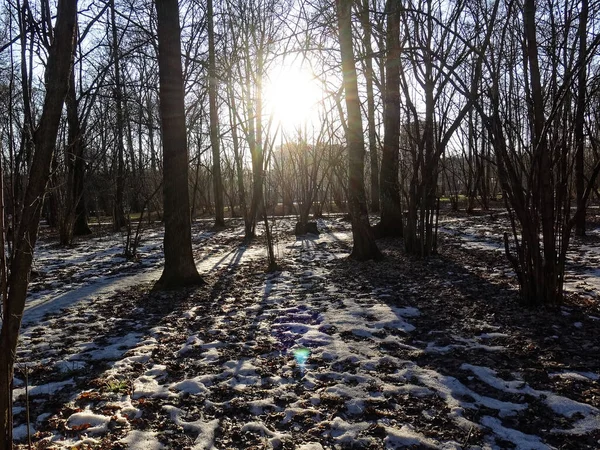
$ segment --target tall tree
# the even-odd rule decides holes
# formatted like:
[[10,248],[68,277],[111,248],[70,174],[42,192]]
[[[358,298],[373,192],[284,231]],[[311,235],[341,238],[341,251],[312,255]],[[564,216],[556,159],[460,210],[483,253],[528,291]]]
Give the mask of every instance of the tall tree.
[[400,4],[394,0],[388,0],[386,8],[387,16],[387,33],[386,78],[384,96],[384,140],[380,180],[381,186],[381,220],[376,229],[377,237],[390,236],[400,236],[402,232],[402,215],[400,197],[399,171],[400,123],[400,72],[399,68],[400,62]]
[[163,148],[163,184],[165,232],[164,241],[165,263],[163,272],[157,283],[156,288],[169,288],[202,283],[202,279],[198,273],[192,254],[188,178],[188,153],[184,104],[184,96],[181,57],[181,33],[179,21],[178,0],[156,0],[158,45],[160,111]]
[[116,19],[115,0],[110,0],[110,8],[112,39],[112,54],[114,69],[114,74],[115,82],[114,89],[116,120],[116,126],[117,166],[115,196],[113,208],[113,227],[115,231],[120,230],[126,223],[123,207],[125,184],[124,142],[124,126],[123,91],[121,72],[119,46]]
[[209,97],[210,137],[213,159],[213,181],[215,208],[215,227],[224,227],[224,211],[223,190],[221,168],[219,125],[217,99],[217,82],[215,52],[214,19],[213,0],[207,0],[208,41],[209,51],[208,71],[209,81],[209,88],[208,93]]
[[58,4],[56,24],[47,62],[45,78],[46,91],[42,113],[38,127],[33,135],[34,153],[25,193],[23,209],[14,242],[14,254],[11,263],[8,291],[0,334],[0,410],[0,450],[12,449],[12,384],[18,337],[24,310],[35,244],[37,239],[45,189],[50,175],[50,169],[65,97],[67,93],[69,74],[71,67],[77,7],[77,0],[59,0]]
[[[581,69],[590,61],[600,45],[600,36],[596,36],[587,48],[585,57],[578,55],[573,44],[577,30],[568,14],[559,14],[553,9],[554,3],[547,8],[533,0],[525,0],[521,8],[517,7],[518,2],[509,2],[506,23],[500,29],[492,55],[487,89],[489,105],[478,102],[476,106],[490,137],[495,153],[499,180],[512,226],[512,239],[505,233],[505,252],[519,280],[521,301],[526,306],[557,305],[562,302],[564,294],[563,284],[569,241],[579,210],[573,215],[571,201],[575,182],[573,178],[575,131],[572,93]],[[597,158],[579,204],[585,205],[600,170],[600,162]],[[595,144],[592,138],[589,142],[594,148]],[[551,20],[541,21],[540,16]]]
[[579,43],[578,66],[579,73],[578,75],[577,98],[575,124],[575,142],[576,146],[575,167],[576,201],[577,199],[577,213],[575,219],[575,234],[578,236],[584,236],[586,232],[586,212],[585,187],[585,167],[584,163],[585,155],[585,136],[584,132],[585,120],[585,112],[587,88],[587,26],[589,11],[589,7],[588,0],[582,0],[579,21],[578,33]]
[[352,258],[360,260],[378,259],[382,256],[375,242],[373,231],[369,222],[366,195],[364,183],[364,172],[365,146],[361,119],[360,104],[352,39],[352,27],[351,16],[352,0],[336,0],[338,21],[339,36],[347,117],[346,139],[348,148],[349,172],[348,199],[352,224],[353,242]]
[[363,37],[365,75],[367,102],[367,119],[370,167],[371,209],[372,212],[378,212],[380,208],[380,203],[379,168],[377,146],[377,134],[375,120],[375,106],[374,83],[372,37],[372,29],[369,0],[362,0],[362,10],[360,15],[361,23],[364,32]]

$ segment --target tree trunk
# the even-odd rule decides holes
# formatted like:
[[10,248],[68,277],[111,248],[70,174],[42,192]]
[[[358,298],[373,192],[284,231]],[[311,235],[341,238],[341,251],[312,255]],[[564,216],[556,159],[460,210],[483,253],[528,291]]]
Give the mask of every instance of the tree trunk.
[[584,167],[585,151],[585,137],[584,132],[585,114],[587,66],[586,68],[587,44],[588,0],[582,0],[578,31],[579,37],[579,42],[578,67],[579,68],[576,112],[575,123],[575,142],[576,146],[575,165],[575,178],[577,213],[575,220],[575,234],[578,236],[585,236],[586,230],[586,203],[584,199],[585,187],[585,171]]
[[34,249],[37,238],[45,188],[49,178],[53,152],[55,147],[62,109],[68,86],[69,73],[71,66],[77,7],[77,0],[59,0],[54,38],[49,53],[46,69],[46,93],[40,122],[33,138],[35,151],[25,195],[25,203],[15,239],[14,257],[12,261],[8,289],[8,297],[0,334],[0,411],[0,450],[12,449],[12,380],[19,332],[23,315]]
[[[250,146],[253,172],[253,181],[252,198],[249,212],[251,228],[250,230],[246,229],[246,237],[255,237],[256,218],[260,211],[264,207],[263,200],[263,172],[264,160],[262,128],[262,87],[263,57],[262,50],[258,49],[255,89],[256,93],[255,116],[249,115],[252,131],[250,132],[251,140]],[[249,97],[247,102],[252,103],[254,99]],[[255,110],[251,106],[249,112]],[[254,120],[256,125],[254,126]]]
[[349,164],[349,174],[348,197],[352,223],[353,243],[352,258],[359,260],[380,259],[382,255],[377,247],[369,221],[364,183],[364,161],[365,155],[363,131],[362,127],[356,73],[352,43],[352,33],[351,14],[352,0],[336,0],[344,87],[348,119],[347,128],[347,140]]
[[27,48],[27,36],[30,29],[32,36],[30,40],[33,44],[33,20],[31,16],[28,0],[24,0],[23,5],[17,0],[20,49],[21,92],[23,105],[23,122],[21,130],[21,140],[19,150],[15,156],[14,170],[16,174],[13,185],[13,201],[14,217],[15,223],[20,220],[21,210],[23,206],[23,199],[25,187],[23,173],[30,169],[31,156],[33,149],[33,132],[34,128],[33,117],[31,102],[32,91],[31,87],[32,77],[32,66],[28,67]]
[[374,73],[373,72],[373,53],[371,41],[372,37],[372,26],[370,21],[369,4],[369,0],[362,0],[361,24],[364,31],[363,39],[363,43],[366,54],[364,59],[367,101],[367,111],[368,133],[369,148],[371,193],[371,212],[378,212],[380,209],[380,203],[379,168],[377,146],[377,138],[375,120],[375,102],[373,84]]
[[402,236],[402,216],[400,194],[400,186],[398,177],[399,171],[400,103],[400,74],[399,70],[400,58],[400,16],[399,3],[393,0],[389,0],[386,8],[387,14],[387,42],[386,75],[384,98],[384,140],[381,170],[381,220],[375,230],[377,237]]
[[551,157],[547,143],[547,137],[545,127],[544,100],[539,66],[535,19],[535,0],[525,0],[523,11],[524,28],[526,41],[526,52],[529,65],[529,75],[531,86],[531,104],[533,116],[533,134],[532,138],[533,150],[533,164],[538,165],[534,182],[533,202],[538,203],[541,216],[541,223],[543,247],[543,259],[539,258],[535,270],[536,274],[535,281],[537,285],[537,295],[526,300],[534,304],[540,303],[555,304],[560,303],[562,299],[562,286],[558,286],[559,281],[557,272],[558,266],[554,225],[555,219],[554,192]]
[[235,112],[236,106],[235,98],[231,84],[229,83],[227,87],[229,100],[229,110],[231,125],[232,144],[235,169],[238,191],[241,213],[246,224],[248,221],[248,215],[244,182],[243,162],[239,150],[239,145],[238,126]]
[[191,239],[191,221],[189,205],[188,164],[188,154],[184,105],[183,76],[182,77],[179,13],[177,0],[156,0],[158,40],[159,45],[158,52],[160,91],[160,106],[163,149],[163,183],[165,232],[164,241],[165,263],[163,273],[154,288],[170,288],[201,283],[202,279],[199,275],[193,259]]
[[120,230],[126,223],[123,207],[124,197],[125,168],[124,161],[124,126],[122,90],[120,68],[120,59],[116,23],[115,0],[110,0],[110,6],[112,37],[112,44],[115,84],[114,90],[116,114],[116,125],[117,165],[116,184],[115,197],[113,209],[113,229],[116,231]]
[[85,170],[83,132],[79,119],[76,95],[74,71],[72,70],[70,76],[68,92],[66,97],[68,132],[68,144],[66,157],[67,173],[67,181],[64,210],[61,219],[61,225],[60,240],[62,245],[70,245],[74,236],[86,235],[91,233],[87,221],[87,213],[85,208],[84,189],[84,174]]
[[209,51],[208,71],[209,81],[209,91],[210,137],[212,149],[213,161],[213,183],[215,207],[215,227],[224,227],[224,206],[219,141],[219,125],[217,99],[217,81],[215,55],[214,21],[213,4],[213,0],[207,0],[208,41]]

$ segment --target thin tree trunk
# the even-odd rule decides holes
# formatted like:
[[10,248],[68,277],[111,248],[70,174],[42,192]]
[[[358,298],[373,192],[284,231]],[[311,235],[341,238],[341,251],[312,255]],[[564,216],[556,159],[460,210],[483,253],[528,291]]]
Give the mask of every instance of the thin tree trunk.
[[587,53],[587,42],[588,0],[582,0],[578,31],[579,37],[579,51],[577,64],[579,69],[576,113],[575,120],[575,142],[576,146],[575,165],[575,176],[576,194],[577,214],[575,218],[575,234],[578,236],[585,236],[586,230],[586,205],[584,200],[585,186],[585,170],[584,166],[585,154],[585,137],[584,132],[586,95],[587,87],[586,83],[587,73],[586,61]]
[[230,112],[232,144],[234,155],[234,160],[240,206],[245,221],[247,221],[248,213],[247,208],[245,188],[244,183],[243,162],[239,150],[239,145],[238,126],[235,112],[236,106],[235,97],[231,85],[228,85],[228,92]]
[[377,247],[369,221],[364,183],[364,161],[365,155],[363,131],[362,127],[354,55],[352,40],[352,33],[351,14],[352,0],[336,0],[344,87],[348,117],[347,132],[347,140],[349,164],[349,176],[348,195],[353,235],[353,249],[350,257],[359,260],[380,259],[382,255]]
[[370,21],[369,0],[362,0],[362,12],[360,16],[363,30],[364,30],[363,41],[363,45],[366,53],[364,58],[367,102],[367,114],[368,134],[369,148],[370,170],[371,204],[371,212],[377,212],[380,210],[380,193],[379,168],[377,146],[377,138],[375,120],[375,102],[373,84],[374,73],[373,72],[373,53],[371,41],[372,37],[372,26]]
[[535,0],[525,0],[523,11],[527,61],[529,65],[529,78],[531,85],[531,103],[533,118],[533,164],[538,165],[533,182],[534,203],[538,203],[541,216],[542,237],[543,245],[543,261],[538,261],[534,270],[536,274],[535,281],[537,293],[531,295],[527,302],[555,304],[559,303],[563,292],[557,292],[557,257],[554,225],[555,213],[551,155],[548,148],[545,126],[544,102],[538,58],[538,51],[535,20]]
[[209,89],[208,93],[209,97],[210,133],[213,161],[213,182],[215,209],[215,227],[224,227],[224,208],[220,150],[219,126],[217,96],[217,82],[215,52],[214,19],[213,4],[213,0],[207,0],[208,41],[209,51],[208,71],[209,81]]
[[120,59],[116,23],[115,0],[110,0],[111,27],[112,33],[112,44],[115,84],[114,90],[116,114],[116,127],[117,163],[116,186],[113,213],[113,229],[116,231],[120,230],[126,223],[123,207],[124,199],[125,166],[124,161],[124,127],[123,104],[120,65]]
[[49,178],[53,152],[55,147],[62,109],[68,86],[69,73],[71,66],[77,7],[77,0],[59,0],[54,39],[49,53],[46,71],[46,93],[41,118],[33,140],[35,149],[27,187],[25,193],[25,201],[21,219],[15,238],[15,251],[11,266],[6,309],[0,333],[0,406],[0,450],[12,449],[12,380],[18,339],[24,308],[34,249],[37,238],[45,188]]
[[25,177],[19,176],[24,171],[29,170],[33,148],[33,132],[34,128],[32,111],[31,106],[31,67],[28,68],[27,47],[27,42],[28,30],[32,24],[29,23],[31,20],[28,0],[24,0],[22,6],[19,0],[17,0],[18,16],[18,21],[20,36],[20,61],[21,83],[21,91],[23,106],[23,125],[21,131],[21,141],[19,150],[15,156],[15,160],[14,169],[17,174],[13,188],[14,216],[15,223],[20,220],[21,208],[23,207],[24,183]]

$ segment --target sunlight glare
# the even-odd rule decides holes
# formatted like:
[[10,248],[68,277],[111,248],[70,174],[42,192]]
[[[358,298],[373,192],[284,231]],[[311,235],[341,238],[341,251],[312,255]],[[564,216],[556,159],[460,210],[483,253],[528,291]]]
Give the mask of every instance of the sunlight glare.
[[266,103],[268,110],[272,114],[276,124],[280,124],[284,132],[292,132],[312,121],[316,115],[317,106],[321,99],[320,89],[318,83],[307,69],[294,67],[283,67],[270,78],[270,82],[265,88]]

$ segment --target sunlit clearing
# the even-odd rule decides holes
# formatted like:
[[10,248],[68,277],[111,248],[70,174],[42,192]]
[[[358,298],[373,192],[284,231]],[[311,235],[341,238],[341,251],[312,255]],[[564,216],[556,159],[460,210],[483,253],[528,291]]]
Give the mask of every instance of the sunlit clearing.
[[287,133],[295,131],[315,119],[318,104],[321,99],[319,84],[307,69],[292,67],[285,67],[271,72],[270,81],[265,87],[265,100],[267,109],[273,116],[276,125],[280,125],[283,131]]

